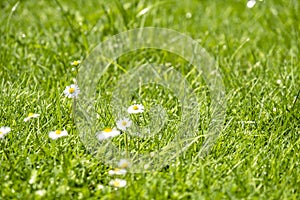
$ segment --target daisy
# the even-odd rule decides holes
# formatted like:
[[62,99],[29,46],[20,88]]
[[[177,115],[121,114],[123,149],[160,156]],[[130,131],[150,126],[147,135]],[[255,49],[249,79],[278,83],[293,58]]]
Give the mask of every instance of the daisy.
[[28,115],[24,120],[24,122],[26,122],[30,120],[32,118],[37,118],[41,115],[39,114],[29,113]]
[[104,187],[102,184],[98,184],[96,187],[97,190],[101,190],[105,188]]
[[110,185],[117,188],[121,187],[125,187],[127,183],[126,180],[118,179],[119,178],[112,180],[109,182]]
[[61,131],[63,130],[55,130],[57,131],[53,131],[49,132],[49,136],[51,139],[56,140],[58,138],[63,137],[68,135],[67,131],[65,130]]
[[275,82],[279,85],[283,84],[281,83],[283,82],[279,79]]
[[118,164],[119,169],[120,168],[124,168],[122,169],[129,167],[130,166],[130,162],[126,159],[121,159]]
[[70,63],[72,64],[70,65],[74,66],[78,66],[81,62],[80,60],[77,60]]
[[130,105],[132,106],[128,107],[128,113],[133,114],[140,113],[144,112],[144,106],[141,104],[133,104],[135,105]]
[[47,191],[44,189],[40,189],[42,190],[37,190],[35,193],[36,195],[42,197],[43,195],[44,197]]
[[98,134],[97,135],[97,139],[100,141],[102,141],[109,138],[112,138],[119,135],[120,133],[121,132],[114,128],[113,129],[109,128],[106,128]]
[[247,5],[248,8],[253,8],[255,6],[256,2],[256,0],[248,0]]
[[5,135],[11,131],[12,130],[8,127],[0,127],[0,138],[4,138]]
[[66,87],[64,91],[64,94],[69,98],[76,98],[80,92],[80,90],[78,86],[74,84],[70,84],[72,85]]
[[127,130],[125,129],[131,126],[132,122],[129,118],[123,118],[125,119],[121,119],[116,122],[117,128],[124,131]]
[[109,172],[109,175],[124,175],[128,172],[126,171],[128,170],[117,168],[113,170],[109,170],[108,174]]

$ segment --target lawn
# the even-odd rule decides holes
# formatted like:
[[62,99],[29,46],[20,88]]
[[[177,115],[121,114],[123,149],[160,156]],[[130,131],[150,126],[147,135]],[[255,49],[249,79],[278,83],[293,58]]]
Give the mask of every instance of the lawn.
[[[296,0],[258,0],[252,9],[247,7],[247,1],[223,1],[135,0],[91,1],[53,0],[38,1],[28,0],[1,0],[0,5],[0,89],[0,127],[10,127],[10,132],[0,128],[0,199],[300,199],[300,66],[299,61],[300,3]],[[98,60],[111,52],[98,46],[101,42],[110,41],[116,34],[147,27],[163,28],[192,40],[205,50],[208,54],[194,54],[203,58],[203,62],[212,59],[220,81],[217,88],[222,89],[222,98],[214,98],[214,76],[207,76],[207,71],[199,71],[199,66],[184,57],[165,49],[143,48],[127,52],[115,58],[107,58],[106,63]],[[121,130],[119,121],[125,114],[136,129]],[[162,45],[166,41],[179,39],[171,34],[167,34],[164,42],[159,35],[152,35],[152,41]],[[75,92],[65,87],[78,83],[80,94],[72,99],[65,95]],[[135,104],[144,107],[144,112],[128,114],[126,109]],[[114,131],[119,135],[102,140],[104,136],[99,134]],[[124,163],[129,161],[129,166],[113,171],[120,160]],[[220,124],[214,124],[215,113],[221,113]],[[139,164],[135,158],[144,155],[148,158]],[[114,43],[115,53],[122,48],[122,44]],[[188,43],[183,43],[173,51],[187,47]],[[23,120],[31,113],[39,114],[27,120]],[[110,153],[110,147],[116,147],[117,153]],[[175,144],[175,151],[169,151],[170,144]],[[209,137],[209,148],[203,150]],[[137,41],[149,38],[128,38]],[[186,138],[187,142],[172,143]],[[141,108],[131,107],[133,113]],[[97,71],[88,70],[97,65]],[[220,108],[213,103],[223,103]],[[148,81],[155,76],[157,81]]]

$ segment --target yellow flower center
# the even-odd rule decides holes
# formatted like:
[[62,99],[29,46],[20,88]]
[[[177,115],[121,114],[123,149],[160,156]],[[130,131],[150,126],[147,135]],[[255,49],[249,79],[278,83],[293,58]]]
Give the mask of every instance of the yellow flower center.
[[0,135],[2,135],[4,133],[0,131]]
[[122,163],[120,167],[123,168],[127,168],[128,167],[128,163],[127,162],[123,162],[125,163]]
[[75,66],[79,65],[80,62],[78,61],[73,61],[72,65],[73,64]]
[[103,131],[107,133],[112,131],[112,129],[110,128],[105,128]]
[[133,110],[138,110],[139,107],[136,105],[134,105],[133,108]]
[[61,130],[57,130],[54,132],[58,135],[61,134],[62,131]]
[[116,187],[120,187],[120,182],[119,181],[115,181],[113,185]]
[[125,122],[124,120],[122,123],[123,126],[126,126],[127,124],[126,120]]
[[34,114],[35,113],[30,113],[29,112],[28,117],[32,117]]
[[75,92],[75,88],[69,88],[69,93],[71,94]]

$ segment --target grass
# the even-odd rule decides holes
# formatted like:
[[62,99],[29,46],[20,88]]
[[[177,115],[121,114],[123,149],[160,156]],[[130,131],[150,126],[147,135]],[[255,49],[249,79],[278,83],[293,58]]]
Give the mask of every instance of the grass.
[[[125,1],[121,0],[109,1],[1,1],[0,34],[0,83],[1,87],[0,104],[0,126],[9,126],[13,130],[0,141],[0,199],[196,199],[300,199],[299,112],[300,108],[299,91],[299,57],[300,5],[298,0],[258,1],[254,8],[248,9],[245,1],[180,1]],[[120,32],[136,28],[149,26],[170,28],[190,36],[199,42],[215,59],[221,72],[226,90],[227,109],[224,127],[217,141],[208,155],[199,159],[194,159],[201,145],[201,139],[174,164],[155,172],[126,174],[127,186],[117,190],[107,185],[112,178],[107,174],[111,166],[91,154],[83,144],[76,129],[72,113],[72,101],[64,97],[63,92],[65,86],[70,85],[77,74],[77,69],[72,69],[71,62],[75,60],[84,60],[98,43]],[[156,63],[170,63],[184,75],[201,97],[205,98],[206,88],[203,80],[192,67],[187,69],[187,62],[169,53],[153,50],[144,50],[122,56],[117,60],[119,65],[112,65],[99,84],[98,89],[107,91],[107,95],[100,99],[98,110],[100,124],[111,126],[115,120],[109,104],[112,93],[110,86],[114,86],[125,71],[150,61]],[[141,96],[148,108],[160,102],[165,108],[171,123],[164,130],[167,136],[172,136],[172,127],[176,126],[181,105],[170,91],[150,85],[137,89],[132,98],[137,100]],[[48,136],[49,131],[64,128],[68,131],[69,136],[52,141]],[[208,104],[203,103],[200,109],[202,115],[198,135],[206,127],[209,116],[206,111]],[[23,120],[31,112],[42,114],[39,118],[24,124]],[[42,197],[37,194],[37,190],[46,190],[46,194]],[[156,139],[149,148],[155,148],[160,141]],[[115,141],[123,147],[123,137]],[[136,141],[129,145],[135,150]],[[99,189],[99,185],[105,185],[104,189]]]

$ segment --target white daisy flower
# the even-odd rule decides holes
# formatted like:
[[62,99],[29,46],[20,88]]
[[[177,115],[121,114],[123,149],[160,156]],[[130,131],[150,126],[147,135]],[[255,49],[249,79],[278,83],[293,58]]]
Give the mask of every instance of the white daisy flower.
[[102,141],[106,139],[115,137],[116,136],[120,135],[120,131],[116,130],[118,129],[112,128],[114,129],[108,128],[106,128],[98,134],[97,135],[97,139],[100,141]]
[[144,106],[141,104],[133,104],[135,105],[130,105],[132,106],[128,107],[128,113],[133,114],[140,113],[144,112]]
[[145,164],[144,167],[145,171],[146,170],[150,168],[150,164]]
[[110,185],[117,188],[124,187],[125,187],[127,183],[126,180],[120,179],[116,178],[118,179],[111,180],[109,183],[109,185]]
[[57,131],[53,131],[49,132],[49,137],[54,140],[55,140],[61,137],[68,136],[68,134],[66,130],[61,131],[63,130],[55,130]]
[[47,191],[44,189],[40,189],[42,190],[37,190],[35,193],[36,195],[42,197],[43,195],[44,197]]
[[253,8],[255,6],[256,2],[256,0],[248,0],[247,5],[248,8]]
[[102,184],[98,184],[96,187],[97,190],[101,190],[105,188],[104,187]]
[[74,66],[78,66],[81,62],[80,60],[77,60],[70,63],[72,64],[70,65]]
[[279,79],[275,82],[279,85],[283,84],[281,83],[283,82]]
[[124,168],[122,169],[129,167],[130,166],[130,162],[126,159],[121,159],[118,164],[119,169],[120,168]]
[[30,113],[28,115],[24,120],[24,122],[26,122],[30,120],[32,118],[37,118],[41,115],[40,114]]
[[124,131],[129,127],[131,126],[132,122],[129,118],[123,118],[125,119],[121,119],[116,122],[117,128]]
[[12,130],[8,127],[0,127],[0,138],[4,138],[5,135],[11,131]]
[[192,17],[192,13],[188,12],[186,14],[186,18],[189,19]]
[[78,86],[74,84],[70,84],[72,85],[66,87],[64,91],[64,94],[69,98],[76,98],[80,92],[80,90]]
[[109,170],[108,174],[109,172],[109,175],[124,175],[128,172],[126,171],[128,170],[117,168],[113,170]]

